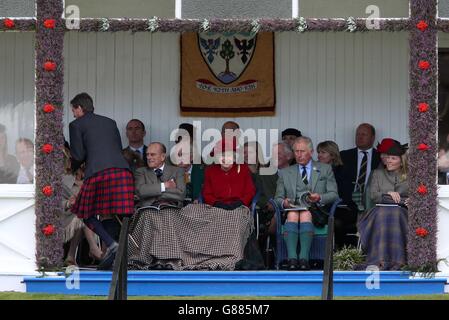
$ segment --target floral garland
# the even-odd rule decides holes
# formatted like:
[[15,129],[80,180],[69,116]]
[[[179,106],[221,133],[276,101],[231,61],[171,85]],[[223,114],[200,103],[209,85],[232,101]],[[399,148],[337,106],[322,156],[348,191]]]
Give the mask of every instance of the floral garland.
[[438,117],[436,104],[437,84],[437,51],[436,0],[411,0],[411,21],[414,26],[410,31],[410,100],[409,121],[410,125],[409,132],[410,139],[409,162],[409,186],[410,204],[408,212],[409,225],[408,246],[408,267],[413,270],[417,270],[426,266],[436,271],[437,195],[436,175],[437,167],[436,155],[438,146],[436,138]]
[[63,2],[59,0],[37,0],[36,45],[36,122],[35,151],[36,174],[35,183],[36,241],[37,245],[36,252],[39,269],[48,269],[62,266],[63,250],[62,246],[63,240],[63,234],[60,222],[60,213],[62,209],[61,195],[63,170],[64,165],[62,148],[64,144],[63,131],[63,55],[64,23],[62,18],[63,10]]
[[[246,19],[239,20],[221,19],[164,19],[155,17],[152,19],[129,19],[125,18],[121,19],[80,19],[80,32],[94,32],[105,31],[104,26],[107,21],[108,25],[108,31],[113,32],[123,31],[140,32],[150,31],[153,32],[202,32],[206,31],[217,32],[225,32],[229,31],[244,32],[276,32],[295,31],[304,32],[307,25],[307,31],[371,31],[367,26],[367,19],[355,18],[351,17],[347,19],[308,19],[304,18],[292,19],[256,19],[252,20]],[[409,19],[403,19],[379,19],[379,27],[376,31],[399,31],[408,30],[411,28]]]
[[[154,17],[150,19],[81,19],[79,32],[115,32],[120,31],[143,32],[199,32],[203,31],[220,32],[232,31],[241,32],[272,32],[295,31],[299,33],[314,31],[331,31],[354,32],[377,31],[410,31],[410,37],[410,137],[410,195],[408,256],[410,268],[416,268],[436,265],[436,237],[437,187],[435,182],[437,142],[436,137],[437,120],[436,103],[437,69],[436,61],[437,56],[436,45],[437,29],[449,33],[449,21],[445,19],[436,19],[436,0],[410,0],[411,10],[411,18],[388,19],[379,19],[379,28],[373,31],[367,27],[368,20],[350,17],[346,19],[307,19],[302,17],[294,19],[259,19],[251,20],[207,19],[202,20],[188,19],[166,19]],[[63,53],[63,39],[66,28],[62,18],[63,8],[63,0],[36,0],[37,8],[37,19],[24,19],[0,18],[0,31],[36,31],[36,209],[37,262],[40,268],[49,268],[61,266],[62,261],[62,233],[58,212],[62,210],[61,199],[61,181],[63,173]]]
[[11,30],[18,31],[35,31],[36,27],[36,19],[32,18],[27,19],[21,18],[22,19],[6,18],[0,18],[0,31],[7,31]]

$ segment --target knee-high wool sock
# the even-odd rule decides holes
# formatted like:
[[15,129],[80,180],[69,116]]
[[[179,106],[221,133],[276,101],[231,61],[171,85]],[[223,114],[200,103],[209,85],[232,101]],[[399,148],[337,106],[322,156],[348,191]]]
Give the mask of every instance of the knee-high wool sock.
[[298,223],[296,222],[286,222],[284,225],[284,230],[283,237],[286,244],[288,256],[288,259],[296,259],[297,257],[298,232]]
[[313,238],[314,232],[314,227],[312,223],[310,222],[299,223],[299,235],[301,248],[300,252],[299,259],[304,259],[308,261],[309,259],[309,254]]

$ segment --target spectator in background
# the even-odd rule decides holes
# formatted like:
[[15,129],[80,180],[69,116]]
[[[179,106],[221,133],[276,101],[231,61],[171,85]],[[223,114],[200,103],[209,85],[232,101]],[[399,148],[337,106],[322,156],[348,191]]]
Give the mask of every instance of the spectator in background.
[[449,143],[448,138],[449,140],[449,135],[447,135],[447,137],[444,141],[440,142],[440,145],[438,153],[438,184],[442,185],[446,185],[449,184]]
[[130,144],[127,147],[123,149],[123,154],[133,172],[138,168],[146,166],[146,150],[147,148],[144,143],[144,138],[146,134],[145,126],[143,122],[137,119],[132,119],[127,123],[126,130],[126,135]]
[[[339,187],[339,194],[344,203],[347,207],[346,216],[342,221],[346,221],[346,227],[350,228],[356,225],[359,213],[364,212],[365,208],[366,190],[367,183],[372,171],[379,167],[380,159],[379,153],[373,147],[376,132],[374,127],[370,124],[366,123],[361,123],[356,130],[355,141],[356,147],[351,149],[345,150],[340,153],[343,164],[341,177],[342,177]],[[355,245],[356,243],[348,238],[343,245]]]
[[203,186],[204,178],[204,172],[205,166],[201,163],[194,163],[194,152],[198,152],[198,149],[193,149],[194,143],[193,138],[194,130],[193,125],[186,123],[179,125],[179,135],[176,141],[176,146],[172,149],[172,153],[170,157],[171,163],[176,166],[183,169],[186,188],[185,204],[193,202],[197,203]]
[[17,182],[17,178],[20,166],[16,159],[13,155],[8,154],[8,146],[7,142],[6,127],[0,123],[0,184],[14,184]]
[[89,245],[89,256],[95,261],[100,261],[102,257],[102,252],[96,243],[95,234],[90,229],[86,227],[82,220],[77,217],[70,210],[71,206],[75,203],[77,195],[83,182],[84,174],[84,166],[80,167],[75,173],[72,174],[70,154],[70,149],[67,142],[63,150],[65,166],[65,172],[62,179],[62,204],[63,210],[60,216],[61,225],[64,231],[63,234],[63,239],[64,243],[70,242],[64,265],[68,266],[69,265],[77,265],[76,260],[76,251],[82,239],[84,233]]
[[247,164],[252,174],[253,180],[255,184],[256,178],[259,174],[259,169],[267,164],[266,163],[263,155],[263,151],[261,145],[256,141],[247,142],[244,143],[243,149],[244,159],[244,163]]
[[[342,175],[343,163],[341,159],[338,145],[332,141],[325,141],[318,144],[317,149],[319,162],[331,165],[332,167],[339,192],[342,188],[343,180],[344,180]],[[338,208],[335,214],[335,248],[341,248],[345,243],[345,238],[346,234],[351,233],[355,234],[357,232],[355,222],[352,217],[348,212],[347,208]]]
[[34,181],[34,146],[32,141],[28,139],[24,138],[20,138],[16,144],[16,154],[20,167],[17,179],[17,184],[32,184]]
[[282,132],[281,137],[282,135],[282,141],[285,142],[292,148],[294,143],[297,138],[302,136],[301,131],[298,130],[294,128],[288,128],[283,131]]

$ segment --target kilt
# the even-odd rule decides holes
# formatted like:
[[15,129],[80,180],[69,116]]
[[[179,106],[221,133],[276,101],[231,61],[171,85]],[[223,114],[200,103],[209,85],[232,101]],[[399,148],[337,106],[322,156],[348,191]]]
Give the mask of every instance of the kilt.
[[84,181],[75,203],[70,210],[82,220],[94,215],[107,215],[111,214],[126,215],[134,214],[134,182],[132,174],[129,170],[120,168],[108,168],[97,173]]
[[406,209],[402,207],[375,206],[359,222],[358,226],[359,230],[362,249],[366,255],[366,265],[377,265],[381,270],[398,270],[407,263],[407,251],[406,253],[408,230],[408,213]]

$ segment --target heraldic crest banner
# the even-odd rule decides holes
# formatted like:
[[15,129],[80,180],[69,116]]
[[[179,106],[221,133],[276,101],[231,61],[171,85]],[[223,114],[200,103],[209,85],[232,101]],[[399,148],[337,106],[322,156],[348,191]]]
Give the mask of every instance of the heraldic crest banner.
[[265,32],[256,34],[252,33],[237,33],[233,32],[225,33],[208,32],[204,33],[189,33],[181,34],[181,114],[196,116],[269,116],[274,115],[275,107],[274,49],[274,34]]

